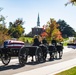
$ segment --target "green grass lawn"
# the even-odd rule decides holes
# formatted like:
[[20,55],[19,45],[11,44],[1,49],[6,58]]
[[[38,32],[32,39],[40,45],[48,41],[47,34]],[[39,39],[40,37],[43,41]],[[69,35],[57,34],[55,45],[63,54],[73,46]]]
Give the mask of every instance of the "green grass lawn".
[[76,75],[76,67],[74,67],[70,69],[59,73],[54,75]]
[[[27,42],[27,39],[29,43],[32,43],[33,42],[33,38],[29,37],[21,37],[18,39],[24,42]],[[67,42],[64,42],[63,45],[63,46],[67,46]],[[64,41],[66,41],[68,40],[68,38],[64,38]]]
[[63,44],[63,46],[67,46],[68,41],[67,43],[66,41],[70,38],[64,38],[65,43],[64,41]]
[[62,46],[67,46],[67,42],[66,42],[62,44],[64,45]]
[[33,42],[33,38],[29,37],[21,37],[18,39],[24,42],[27,42],[27,39],[29,43]]

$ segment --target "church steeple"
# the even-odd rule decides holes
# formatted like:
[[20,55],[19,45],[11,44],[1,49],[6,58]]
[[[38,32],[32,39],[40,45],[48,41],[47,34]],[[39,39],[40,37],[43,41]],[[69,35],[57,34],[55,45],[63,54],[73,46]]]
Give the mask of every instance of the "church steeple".
[[38,12],[37,24],[37,26],[40,26],[40,21],[39,14]]

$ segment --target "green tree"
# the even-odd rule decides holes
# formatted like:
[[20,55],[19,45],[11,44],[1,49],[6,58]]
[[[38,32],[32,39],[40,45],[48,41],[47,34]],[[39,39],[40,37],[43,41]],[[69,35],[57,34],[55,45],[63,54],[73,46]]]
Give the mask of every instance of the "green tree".
[[18,38],[24,33],[24,29],[22,25],[25,23],[21,20],[23,19],[17,19],[14,23],[10,22],[9,25],[9,29],[8,33],[14,38]]
[[65,6],[67,6],[69,4],[76,5],[76,0],[68,0],[70,1],[66,3]]
[[58,22],[57,22],[59,25],[59,29],[61,32],[63,37],[75,36],[75,32],[76,33],[73,28],[68,25],[64,20],[58,20]]

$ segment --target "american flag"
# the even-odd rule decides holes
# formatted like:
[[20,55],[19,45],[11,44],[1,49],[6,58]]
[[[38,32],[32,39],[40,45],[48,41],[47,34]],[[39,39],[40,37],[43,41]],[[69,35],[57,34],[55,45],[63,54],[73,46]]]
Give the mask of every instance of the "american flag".
[[24,42],[20,41],[8,40],[7,42],[9,43],[5,46],[8,48],[22,48],[20,47],[24,46]]

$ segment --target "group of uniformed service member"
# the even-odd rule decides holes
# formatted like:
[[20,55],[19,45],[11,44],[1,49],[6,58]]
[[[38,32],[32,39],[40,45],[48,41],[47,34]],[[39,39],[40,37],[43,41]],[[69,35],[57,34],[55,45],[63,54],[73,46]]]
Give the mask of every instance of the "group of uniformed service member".
[[[39,46],[41,44],[48,44],[48,43],[45,37],[40,37],[42,36],[35,35],[34,38],[33,46]],[[57,43],[54,37],[51,42],[51,44],[54,44],[56,46]]]
[[[39,46],[40,44],[48,45],[48,43],[45,37],[43,37],[36,35],[34,36],[33,46]],[[56,42],[55,38],[52,39],[52,41],[50,41],[51,43],[52,44],[56,46],[57,42]],[[48,54],[45,52],[43,53],[44,55],[43,56],[45,57],[45,59],[44,59],[46,61],[46,55]],[[49,60],[51,60],[52,59],[51,56],[52,54],[50,54],[50,59]],[[46,53],[46,54],[45,53]]]

